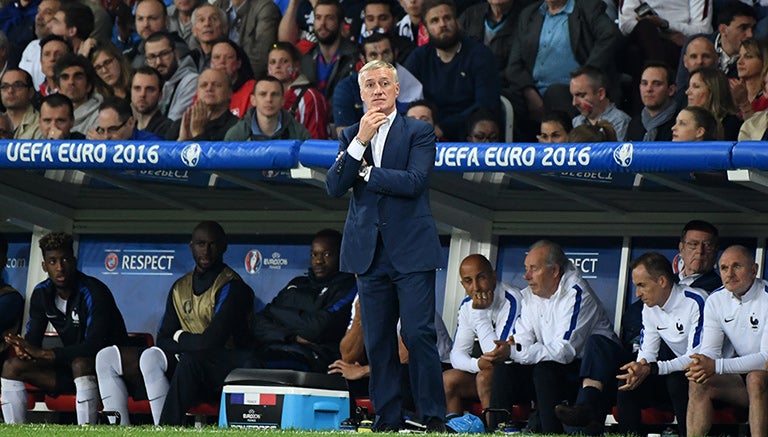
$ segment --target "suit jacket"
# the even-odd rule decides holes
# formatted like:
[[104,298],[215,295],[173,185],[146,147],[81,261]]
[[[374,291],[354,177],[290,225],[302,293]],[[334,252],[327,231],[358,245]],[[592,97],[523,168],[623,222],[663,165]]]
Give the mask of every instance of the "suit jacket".
[[[330,169],[326,179],[328,193],[332,196],[339,197],[345,194],[349,188],[353,189],[342,242],[340,266],[341,271],[359,274],[365,273],[371,266],[380,233],[383,245],[395,269],[401,273],[409,273],[433,270],[439,267],[440,245],[429,203],[429,177],[434,166],[436,148],[433,128],[428,123],[396,115],[387,137],[382,157],[382,165],[372,169],[367,183],[358,174],[361,163],[345,152],[358,130],[359,122],[345,129],[340,136],[340,155]],[[366,162],[373,163],[371,150],[369,146],[363,155]]]
[[[277,41],[277,32],[281,16],[279,9],[272,0],[247,0],[236,13],[235,23],[230,23],[230,26],[236,26],[239,36],[239,44],[248,56],[255,77],[259,78],[266,75],[268,53],[273,44]],[[230,0],[216,0],[214,4],[225,11],[231,6]]]
[[[572,52],[579,65],[590,65],[602,68],[611,78],[616,71],[615,62],[618,46],[621,40],[621,35],[617,27],[605,13],[605,3],[601,0],[576,0],[573,13],[568,16],[568,26]],[[513,38],[507,67],[504,74],[504,87],[509,87],[512,92],[521,92],[525,87],[534,87],[533,70],[539,48],[539,44],[544,18],[539,9],[544,0],[533,3],[521,11],[517,27],[517,36]]]

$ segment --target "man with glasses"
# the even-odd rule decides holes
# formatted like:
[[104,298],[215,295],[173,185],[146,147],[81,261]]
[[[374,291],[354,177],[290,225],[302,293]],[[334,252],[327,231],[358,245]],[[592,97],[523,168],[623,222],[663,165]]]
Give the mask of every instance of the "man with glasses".
[[683,262],[683,267],[679,272],[679,284],[703,289],[709,292],[713,291],[722,285],[722,280],[714,269],[719,241],[719,234],[717,228],[708,222],[700,220],[692,220],[684,226],[678,248]]
[[126,140],[149,141],[158,141],[163,139],[159,136],[149,132],[142,131],[136,128],[136,120],[133,114],[130,104],[126,100],[113,96],[105,99],[99,107],[97,126],[89,131],[87,137],[93,140]]
[[39,129],[41,133],[41,138],[58,140],[63,139],[85,139],[85,135],[79,132],[73,131],[74,121],[74,107],[71,101],[67,96],[57,93],[44,97],[41,104],[39,122]]
[[6,109],[6,113],[13,123],[13,138],[20,139],[29,139],[40,138],[40,133],[37,122],[39,114],[32,105],[32,100],[35,95],[32,79],[30,74],[23,70],[15,68],[7,70],[0,80],[0,100]]
[[59,92],[70,98],[74,106],[74,114],[75,122],[73,129],[80,132],[86,132],[96,126],[98,115],[98,107],[103,97],[94,91],[94,83],[96,79],[96,74],[88,60],[84,56],[66,53],[56,63],[54,67],[54,76]]
[[188,107],[192,104],[197,87],[198,74],[194,62],[191,57],[186,57],[180,62],[178,53],[175,48],[172,37],[166,32],[158,32],[151,35],[145,43],[145,61],[147,65],[156,69],[165,81],[162,90],[162,97],[160,101],[161,112],[171,120],[175,121],[180,119]]

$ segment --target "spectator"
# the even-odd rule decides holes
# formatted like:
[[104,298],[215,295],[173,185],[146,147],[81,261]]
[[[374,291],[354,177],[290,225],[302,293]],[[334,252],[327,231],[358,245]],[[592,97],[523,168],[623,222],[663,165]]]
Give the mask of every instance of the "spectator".
[[41,57],[41,41],[51,33],[48,27],[48,23],[60,8],[60,0],[41,0],[38,6],[37,12],[35,16],[34,27],[35,34],[37,38],[28,43],[21,56],[19,67],[32,75],[36,90],[42,85],[45,79],[40,61]]
[[498,119],[498,115],[485,108],[477,108],[469,117],[467,121],[467,134],[466,141],[475,143],[498,142],[503,142],[504,138],[500,131]]
[[[1,383],[2,410],[5,423],[26,423],[27,401],[26,381],[34,382],[37,387],[49,393],[65,393],[75,391],[76,395],[75,407],[78,425],[96,424],[99,395],[94,365],[95,355],[102,348],[108,345],[123,345],[127,340],[125,324],[111,292],[103,283],[78,271],[71,235],[60,233],[49,233],[41,238],[39,244],[43,257],[42,265],[49,278],[36,286],[30,299],[29,320],[25,337],[12,333],[3,339],[14,348],[17,356],[6,361],[3,366]],[[42,340],[50,323],[63,343],[63,347],[48,349],[42,347]],[[60,311],[62,301],[68,301],[64,312]]]
[[[603,425],[605,414],[596,404],[603,397],[602,388],[610,394],[610,384],[614,382],[619,365],[613,366],[613,360],[588,355],[585,351],[588,343],[606,344],[606,350],[616,352],[609,344],[615,343],[618,349],[618,340],[612,330],[610,321],[591,288],[557,244],[543,239],[532,245],[525,260],[525,276],[528,286],[521,294],[528,296],[515,327],[514,334],[508,341],[498,341],[495,350],[483,354],[483,358],[495,363],[491,400],[491,407],[501,407],[511,404],[506,400],[512,396],[519,396],[528,391],[532,381],[536,396],[542,431],[546,433],[562,433],[562,425],[554,407],[563,399],[573,400],[578,390],[576,403],[579,421],[586,419],[581,425]],[[595,364],[594,370],[603,370],[600,380],[593,376],[589,385],[578,391],[579,379],[586,375],[584,364]],[[513,394],[508,387],[517,387]],[[515,365],[504,364],[511,359]]]
[[6,110],[5,114],[9,116],[13,124],[13,138],[18,139],[31,139],[40,138],[40,132],[38,126],[38,120],[39,114],[33,105],[33,100],[35,93],[31,76],[26,71],[19,69],[10,69],[5,72],[0,79],[0,99]]
[[197,83],[197,101],[188,108],[181,119],[174,122],[164,137],[169,140],[188,141],[221,141],[229,129],[238,122],[238,118],[229,111],[229,107],[232,94],[232,88],[228,77],[223,71],[210,68],[201,73]]
[[79,132],[73,131],[74,123],[74,107],[71,100],[64,95],[59,93],[49,95],[43,98],[40,109],[39,125],[39,129],[41,133],[41,138],[58,140],[65,139],[85,139],[85,135]]
[[501,76],[507,65],[513,38],[515,37],[515,27],[521,10],[532,2],[529,0],[487,0],[475,4],[466,9],[459,17],[459,23],[466,36],[486,45],[490,48],[496,59],[496,67]]
[[543,115],[540,127],[540,132],[537,136],[538,142],[543,143],[561,143],[568,142],[569,134],[573,128],[571,119],[569,115],[561,111],[551,111]]
[[[410,102],[423,98],[423,87],[419,80],[415,78],[413,74],[400,64],[394,62],[397,57],[397,50],[392,44],[392,35],[375,33],[363,39],[361,45],[361,60],[365,63],[375,60],[383,60],[396,66],[400,87],[400,91],[397,97],[398,110],[404,111]],[[359,74],[353,74],[340,81],[335,93],[333,105],[334,109],[334,120],[337,136],[346,127],[359,121],[366,109],[360,96],[360,86],[358,82]]]
[[162,96],[163,83],[163,79],[159,72],[152,67],[144,66],[134,72],[131,82],[131,103],[136,120],[138,129],[153,133],[162,136],[166,134],[169,129],[172,122],[159,111],[159,103]]
[[90,35],[94,28],[94,17],[93,13],[89,7],[81,3],[75,1],[62,4],[60,10],[55,13],[52,19],[48,24],[50,33],[54,34],[62,37],[70,43],[75,53],[86,55],[88,53],[81,53],[80,47]]
[[730,92],[728,81],[722,71],[712,68],[703,68],[692,73],[687,91],[688,99],[688,106],[700,106],[711,112],[722,127],[721,138],[727,140],[734,140],[738,137],[738,133],[742,122],[737,115],[737,110]]
[[145,43],[146,65],[155,68],[161,75],[164,81],[162,92],[162,98],[160,102],[161,113],[173,121],[179,120],[185,111],[192,103],[197,86],[198,74],[192,57],[186,57],[180,62],[179,54],[175,46],[171,34],[159,32],[150,36]]
[[[1,30],[0,33],[0,66],[1,64],[0,72],[0,76],[6,72],[11,66],[9,63],[9,55],[11,55],[10,50],[8,38]],[[13,61],[14,66],[18,61]]]
[[84,56],[68,53],[63,55],[56,63],[54,67],[55,81],[60,93],[69,97],[74,106],[74,114],[75,122],[73,129],[79,132],[87,132],[90,128],[95,128],[98,120],[98,108],[103,97],[95,92],[96,84],[99,79],[88,60]]
[[358,41],[359,43],[375,34],[387,34],[395,54],[395,58],[398,63],[404,63],[416,45],[408,38],[399,35],[397,31],[393,10],[395,3],[388,0],[366,0],[363,12],[363,22],[360,29]]
[[240,121],[239,121],[225,134],[224,141],[258,141],[278,139],[287,139],[306,140],[311,138],[310,133],[283,108],[284,93],[283,86],[279,79],[272,76],[267,76],[256,83],[251,101],[253,106]]
[[625,139],[629,141],[671,141],[672,137],[671,129],[674,124],[677,111],[677,106],[673,98],[675,94],[675,86],[670,81],[673,75],[669,67],[665,64],[658,62],[649,62],[642,73],[639,87],[641,100],[644,106],[639,115],[632,118],[629,125]]
[[[3,280],[0,289],[0,307],[2,310],[0,313],[0,334],[4,340],[7,335],[20,333],[24,312],[24,296]],[[8,242],[4,236],[0,235],[0,278],[2,275],[2,270],[4,270],[7,262]],[[7,357],[11,346],[7,343],[3,341],[0,345],[0,363],[3,363]]]
[[250,96],[256,83],[251,66],[244,51],[237,44],[230,40],[222,40],[213,44],[211,52],[211,68],[217,69],[226,73],[229,78],[232,85],[233,92],[230,105],[230,112],[238,118],[242,118],[250,106]]
[[570,73],[570,90],[573,106],[581,113],[572,120],[574,128],[584,124],[595,124],[600,120],[607,120],[613,127],[619,141],[623,141],[626,135],[627,127],[631,119],[627,114],[617,108],[615,104],[610,100],[608,79],[605,73],[598,68],[587,65],[576,69]]
[[463,415],[463,399],[479,400],[484,409],[490,407],[491,390],[494,368],[493,363],[485,359],[471,356],[476,338],[483,352],[489,352],[494,349],[496,340],[504,341],[508,338],[524,304],[524,296],[519,289],[496,280],[496,274],[489,260],[484,255],[475,254],[467,256],[461,263],[459,270],[459,280],[467,295],[460,305],[458,312],[458,319],[451,356],[451,364],[453,368],[442,372],[446,394],[446,412],[450,414]]
[[22,50],[34,39],[34,23],[37,12],[39,8],[39,2],[31,1],[14,1],[12,2],[3,2],[3,6],[0,10],[0,33],[6,35],[5,47],[7,52],[5,56],[10,57],[13,67],[18,64]]
[[41,84],[39,90],[42,97],[57,93],[58,89],[55,76],[54,67],[59,58],[68,53],[72,53],[72,48],[70,44],[61,37],[54,35],[49,35],[40,41],[41,50],[40,53],[40,59],[41,69],[45,77],[45,81]]
[[493,69],[487,67],[495,63],[492,52],[485,46],[463,35],[456,20],[454,4],[452,0],[426,0],[423,9],[423,19],[426,24],[430,38],[429,43],[414,50],[404,65],[422,84],[425,98],[436,104],[441,110],[437,121],[449,141],[460,141],[466,138],[465,123],[468,116],[480,106],[496,111],[500,108],[499,97],[499,78]]
[[[616,52],[620,39],[618,28],[605,14],[605,4],[600,0],[540,0],[521,11],[517,32],[510,50],[509,61],[503,80],[506,93],[513,104],[518,128],[514,138],[524,141],[533,139],[533,129],[540,120],[545,109],[570,111],[569,96],[566,92],[566,85],[569,81],[568,73],[581,65],[591,65],[602,69],[610,77],[614,77],[616,69]],[[552,35],[545,38],[553,38],[543,45],[538,44],[543,35]]]
[[280,80],[285,90],[285,97],[283,105],[283,109],[287,110],[299,123],[303,125],[314,139],[329,139],[329,126],[330,110],[328,102],[322,94],[314,87],[300,70],[301,54],[292,44],[285,42],[278,42],[271,49],[268,56],[268,74]]
[[[746,39],[753,37],[753,31],[756,21],[756,16],[753,7],[737,0],[728,0],[718,12],[715,32],[709,35],[709,39],[713,42],[719,63],[719,69],[729,78],[737,78],[736,64],[741,43]],[[693,70],[678,67],[677,84],[689,84],[689,77]]]
[[[220,224],[213,221],[204,221],[195,226],[189,245],[194,263],[194,269],[174,282],[166,298],[165,309],[157,335],[156,346],[143,350],[133,347],[109,347],[99,351],[96,366],[104,409],[120,412],[120,425],[129,425],[128,402],[129,393],[137,397],[149,399],[154,423],[159,424],[170,385],[176,382],[176,374],[187,360],[194,360],[198,356],[219,357],[226,351],[244,347],[252,340],[252,317],[254,293],[238,274],[223,262],[223,256],[227,249],[227,237]],[[197,378],[189,387],[201,387],[201,381]],[[190,306],[189,315],[182,316],[184,307]]]
[[102,81],[104,86],[97,87],[97,92],[105,97],[114,96],[128,100],[129,99],[130,77],[131,68],[123,54],[114,44],[110,43],[96,46],[90,53],[89,58],[95,71]]
[[[309,0],[289,0],[287,6],[283,12],[278,31],[278,40],[295,44],[301,53],[306,53],[317,43],[318,39],[316,32],[315,13],[314,8],[316,4]],[[345,0],[340,17],[341,32],[343,38],[353,40],[350,29],[353,22],[360,20],[365,0]]]
[[721,127],[719,123],[711,112],[705,108],[694,106],[690,106],[680,111],[677,116],[675,125],[672,128],[672,141],[679,142],[710,141],[722,139]]
[[325,373],[329,364],[339,357],[339,341],[343,337],[350,315],[353,300],[357,292],[354,275],[339,272],[340,233],[332,230],[324,230],[317,233],[312,241],[310,257],[311,264],[309,273],[292,279],[262,311],[253,315],[254,332],[258,333],[252,349],[231,352],[225,351],[215,354],[193,354],[180,362],[171,385],[161,419],[161,424],[180,425],[188,409],[199,402],[218,399],[226,376],[231,370],[249,362],[251,367],[270,367],[273,362],[292,369]]
[[173,45],[178,55],[178,58],[182,58],[189,53],[190,47],[186,43],[179,35],[168,30],[168,15],[165,3],[160,0],[138,0],[136,4],[135,23],[137,37],[130,48],[124,49],[126,56],[131,62],[132,67],[137,68],[143,65],[150,65],[146,61],[145,55],[146,49],[145,45],[149,37],[158,32],[167,32],[168,39]]
[[[704,320],[703,316],[704,304],[707,294],[704,290],[678,285],[669,261],[662,255],[656,252],[647,252],[630,263],[631,277],[636,289],[635,294],[643,302],[642,317],[642,334],[637,359],[622,366],[621,370],[625,372],[617,377],[625,383],[619,387],[617,399],[619,423],[620,430],[627,434],[642,434],[644,430],[641,423],[641,407],[671,402],[676,416],[679,435],[687,435],[685,426],[688,400],[688,382],[682,370],[685,365],[691,362],[690,355],[699,351]],[[673,351],[674,358],[662,359],[659,354],[662,343]],[[673,324],[676,329],[669,329]]]
[[743,41],[739,50],[739,57],[737,63],[738,79],[729,79],[729,83],[735,104],[739,110],[742,120],[751,117],[754,113],[768,108],[768,102],[763,95],[763,89],[765,85],[764,79],[768,70],[768,43],[750,38]]
[[636,85],[646,62],[657,61],[674,66],[680,58],[681,50],[686,38],[697,34],[712,33],[711,3],[707,0],[676,0],[672,1],[658,0],[628,0],[621,3],[619,14],[619,26],[621,31],[627,38],[627,45],[624,58],[625,70],[634,80],[632,85]]
[[600,120],[594,125],[581,125],[574,128],[570,132],[568,136],[568,142],[573,143],[581,143],[614,142],[618,141],[616,133],[612,125],[605,120]]
[[179,35],[190,49],[198,48],[197,43],[192,32],[192,14],[194,10],[202,4],[202,0],[173,0],[173,4],[167,7],[168,21],[168,31]]
[[273,44],[278,41],[277,36],[281,15],[280,10],[272,0],[216,0],[215,4],[228,15],[230,24],[229,29],[229,38],[243,49],[246,55],[244,59],[249,62],[252,70],[257,78],[263,77],[267,72],[266,66],[268,53]]
[[423,99],[413,101],[409,104],[406,112],[406,116],[412,118],[427,122],[428,123],[433,126],[437,140],[442,142],[443,136],[442,131],[439,126],[435,122],[437,111],[435,104]]
[[192,20],[192,32],[197,44],[198,48],[192,50],[191,55],[198,72],[202,72],[202,70],[209,67],[212,46],[214,42],[223,39],[227,37],[229,25],[227,17],[223,10],[216,6],[206,2],[204,2],[193,11]]
[[340,80],[354,73],[357,60],[357,49],[355,45],[341,36],[341,28],[343,21],[343,9],[337,0],[317,0],[314,7],[314,31],[317,37],[317,44],[302,57],[300,69],[310,82],[316,84],[319,91],[323,93],[327,101],[331,101],[335,89]]
[[719,266],[725,289],[711,295],[705,304],[702,343],[699,353],[691,355],[692,362],[685,368],[690,387],[687,417],[687,430],[690,435],[706,435],[712,423],[713,400],[719,399],[749,409],[749,423],[751,435],[768,435],[768,425],[765,414],[768,404],[765,388],[768,383],[764,344],[761,340],[765,337],[764,319],[757,315],[764,315],[768,306],[768,293],[764,292],[768,284],[757,276],[758,266],[755,262],[753,252],[742,246],[731,246],[724,251],[720,258]]
[[142,131],[136,128],[136,120],[134,116],[129,102],[116,96],[110,96],[105,99],[99,107],[98,118],[98,125],[87,133],[87,138],[93,140],[124,140],[147,141],[158,141],[163,139],[162,137],[153,133]]
[[[701,35],[693,38],[688,44],[682,57],[682,67],[685,71],[685,82],[676,82],[675,101],[678,108],[687,107],[687,97],[686,93],[688,86],[688,81],[691,72],[704,67],[708,67],[717,66],[718,60],[718,54],[716,53],[714,43],[705,35]],[[681,74],[678,74],[679,79]]]
[[421,18],[421,13],[423,4],[423,0],[402,0],[401,4],[405,10],[406,14],[396,25],[398,34],[411,40],[411,42],[417,46],[421,46],[429,42],[429,36],[424,23]]

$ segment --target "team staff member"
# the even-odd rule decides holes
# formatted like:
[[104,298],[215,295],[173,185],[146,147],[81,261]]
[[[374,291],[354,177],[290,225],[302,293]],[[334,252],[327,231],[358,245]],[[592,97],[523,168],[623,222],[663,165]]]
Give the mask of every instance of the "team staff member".
[[494,340],[506,340],[512,332],[513,325],[519,315],[523,302],[523,296],[519,289],[497,280],[490,261],[484,256],[479,254],[473,254],[466,257],[462,262],[459,269],[460,281],[468,296],[461,303],[458,313],[458,323],[450,356],[453,369],[446,370],[443,374],[448,414],[463,414],[463,399],[479,399],[484,409],[490,407],[491,387],[494,366],[492,362],[482,358],[471,357],[476,337],[483,352],[492,351],[495,347]]
[[339,197],[353,189],[341,250],[341,270],[357,274],[365,343],[371,370],[371,397],[378,416],[374,426],[375,431],[397,431],[402,424],[399,382],[397,319],[401,320],[401,334],[409,355],[409,362],[415,402],[428,431],[444,431],[445,401],[434,321],[435,305],[435,270],[440,264],[440,246],[434,221],[429,206],[429,177],[434,165],[436,149],[433,129],[427,123],[397,115],[395,104],[400,89],[395,66],[379,60],[366,63],[359,75],[361,97],[368,109],[359,122],[342,131],[340,138],[340,154],[328,173],[326,182],[329,195]]
[[[78,271],[71,235],[63,233],[49,233],[40,239],[39,246],[43,255],[42,268],[50,277],[36,286],[30,300],[29,319],[25,339],[15,334],[6,335],[5,341],[13,346],[17,356],[5,361],[2,372],[2,410],[5,423],[26,423],[27,395],[24,383],[30,383],[52,394],[76,392],[76,412],[78,424],[95,424],[99,399],[99,394],[94,365],[95,356],[100,349],[110,344],[121,345],[127,341],[126,327],[122,316],[109,289],[101,282]],[[56,331],[64,346],[51,349],[42,349],[42,341],[49,322]]]
[[[19,334],[23,318],[24,306],[24,297],[10,285],[0,282],[0,316],[0,334],[3,338],[9,334]],[[0,233],[0,277],[7,264],[8,242],[4,236]],[[0,364],[4,361],[10,348],[10,344],[3,342],[0,345]]]
[[[521,292],[528,297],[515,325],[514,334],[505,341],[497,340],[495,349],[482,357],[497,364],[508,360],[528,366],[533,376],[533,386],[538,404],[543,433],[562,433],[562,425],[555,415],[555,406],[563,400],[573,400],[578,389],[577,381],[586,375],[581,361],[590,361],[594,368],[602,371],[600,383],[604,382],[606,371],[613,371],[612,363],[603,363],[596,357],[587,357],[584,352],[588,341],[600,336],[605,342],[618,342],[606,313],[589,285],[557,244],[546,240],[540,240],[531,246],[524,262],[526,280],[529,286]],[[493,391],[508,390],[508,386],[496,382],[497,378],[515,372],[513,368],[494,369]],[[581,399],[592,390],[581,389],[577,403],[592,403],[592,396]],[[526,378],[514,377],[524,383]],[[609,377],[615,380],[615,371]]]
[[108,347],[99,352],[96,363],[104,410],[120,412],[121,424],[129,425],[127,400],[129,392],[136,398],[149,398],[154,424],[159,424],[169,387],[175,383],[175,378],[169,382],[169,377],[174,376],[177,365],[198,355],[215,355],[247,343],[251,337],[250,323],[254,296],[253,292],[233,270],[223,263],[223,255],[227,250],[226,234],[219,223],[212,221],[203,221],[194,228],[189,246],[195,263],[195,268],[174,283],[168,295],[155,346],[143,351],[136,348]]
[[[643,333],[637,359],[622,366],[622,373],[617,377],[625,383],[619,387],[617,403],[618,407],[619,425],[623,432],[642,435],[641,408],[664,401],[671,401],[677,420],[680,436],[686,435],[685,423],[688,399],[688,382],[682,370],[690,361],[690,355],[698,352],[701,341],[704,305],[707,293],[702,290],[677,284],[670,262],[662,255],[656,252],[649,252],[632,261],[630,265],[632,281],[636,288],[636,295],[643,302],[642,319]],[[673,351],[675,358],[659,361],[659,349],[662,341]]]
[[[726,249],[720,257],[719,269],[723,278],[724,287],[713,292],[705,304],[703,336],[700,352],[691,356],[692,360],[685,368],[689,382],[689,400],[687,416],[687,428],[689,435],[706,435],[711,425],[714,399],[721,399],[749,409],[750,434],[754,436],[768,436],[768,392],[765,388],[768,384],[768,373],[765,369],[767,347],[766,342],[766,315],[768,311],[768,283],[756,277],[758,268],[752,251],[742,246],[735,245]],[[725,347],[725,340],[729,341],[732,347]]]

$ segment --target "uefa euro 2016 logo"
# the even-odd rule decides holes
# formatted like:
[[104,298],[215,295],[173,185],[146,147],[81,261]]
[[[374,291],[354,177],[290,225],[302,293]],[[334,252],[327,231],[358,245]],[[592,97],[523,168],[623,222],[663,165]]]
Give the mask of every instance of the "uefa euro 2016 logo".
[[115,270],[117,268],[118,264],[118,257],[115,253],[111,252],[109,253],[108,253],[105,259],[105,267],[107,271],[111,272]]
[[252,274],[256,274],[260,269],[262,265],[262,256],[259,250],[253,249],[248,252],[245,257],[244,264],[245,269],[247,273]]
[[632,143],[623,143],[615,148],[613,153],[613,157],[615,162],[622,167],[628,167],[631,165],[633,157],[633,147]]
[[189,167],[196,167],[199,161],[200,156],[201,152],[201,148],[199,144],[195,143],[191,143],[186,146],[182,149],[181,155],[181,159],[183,163]]

